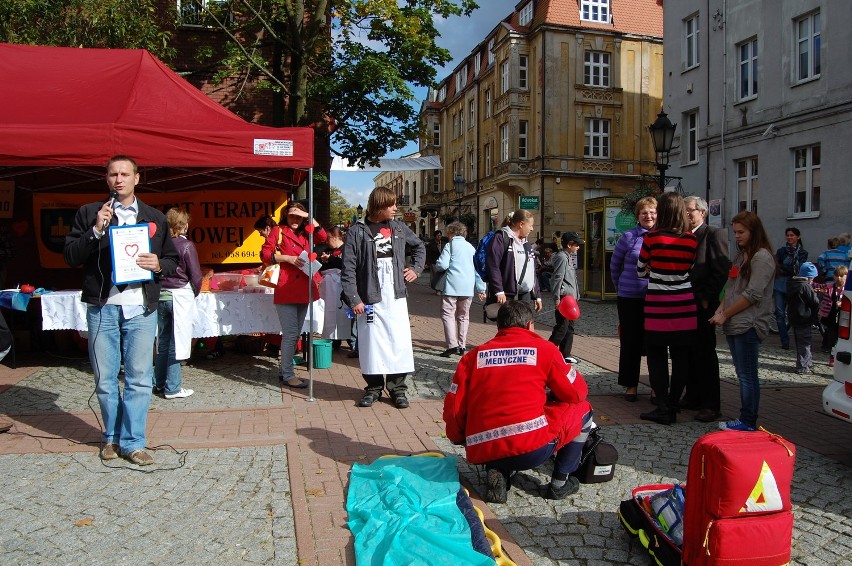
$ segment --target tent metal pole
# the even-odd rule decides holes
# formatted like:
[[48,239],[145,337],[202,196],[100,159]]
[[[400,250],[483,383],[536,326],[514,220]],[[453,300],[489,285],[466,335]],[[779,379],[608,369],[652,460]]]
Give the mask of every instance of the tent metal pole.
[[[308,234],[309,245],[308,254],[308,303],[309,323],[306,348],[304,353],[305,358],[308,362],[308,370],[309,384],[307,400],[311,402],[316,401],[313,394],[314,384],[313,371],[315,359],[312,347],[314,320],[313,297],[313,261],[310,259],[314,249],[314,232],[312,229]],[[313,222],[314,214],[313,167],[308,168],[307,191],[309,214],[309,222]]]

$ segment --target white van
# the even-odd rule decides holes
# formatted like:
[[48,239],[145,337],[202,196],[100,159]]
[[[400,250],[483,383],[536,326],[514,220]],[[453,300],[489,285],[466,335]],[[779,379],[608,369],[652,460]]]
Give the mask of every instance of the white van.
[[848,422],[852,422],[852,336],[850,336],[852,328],[852,277],[848,277],[839,314],[838,340],[836,347],[833,380],[825,389],[823,393],[823,408],[829,415],[839,418]]

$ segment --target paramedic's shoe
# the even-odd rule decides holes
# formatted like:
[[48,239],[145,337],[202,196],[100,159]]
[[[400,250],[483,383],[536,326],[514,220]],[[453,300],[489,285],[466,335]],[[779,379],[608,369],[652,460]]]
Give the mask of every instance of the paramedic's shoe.
[[576,358],[572,356],[565,356],[564,359],[565,363],[574,365],[579,363],[579,359]]
[[493,468],[487,470],[486,485],[486,491],[485,500],[489,503],[506,503],[507,499],[507,481],[502,471]]
[[723,430],[742,431],[751,432],[757,429],[744,423],[738,419],[735,420],[727,421],[719,423],[719,429]]
[[566,481],[565,484],[559,487],[554,487],[552,483],[548,485],[546,492],[546,498],[553,500],[560,500],[579,491],[580,483],[577,477],[569,476]]

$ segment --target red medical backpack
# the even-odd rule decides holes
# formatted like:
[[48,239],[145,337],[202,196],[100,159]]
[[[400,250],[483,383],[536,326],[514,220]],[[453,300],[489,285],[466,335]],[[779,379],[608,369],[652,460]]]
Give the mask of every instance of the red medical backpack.
[[761,430],[754,432],[720,431],[707,434],[698,439],[692,449],[688,465],[684,517],[683,562],[691,566],[747,564],[751,566],[774,566],[790,563],[793,521],[790,493],[796,446],[779,436]]

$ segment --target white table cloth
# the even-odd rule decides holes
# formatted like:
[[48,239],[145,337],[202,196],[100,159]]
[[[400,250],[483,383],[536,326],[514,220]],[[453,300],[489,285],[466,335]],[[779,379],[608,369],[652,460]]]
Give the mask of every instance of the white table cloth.
[[[198,338],[231,335],[263,333],[275,334],[280,333],[281,328],[271,293],[222,292],[202,293],[196,298],[196,313],[193,321],[192,338]],[[47,293],[41,296],[42,312],[42,330],[75,329],[82,332],[87,331],[86,316],[86,305],[80,301],[81,292],[76,290]],[[313,332],[322,333],[324,314],[323,300],[319,299],[314,302],[313,315]],[[307,333],[310,321],[306,320],[302,331]]]

